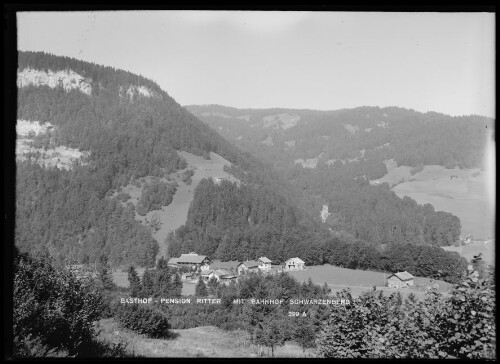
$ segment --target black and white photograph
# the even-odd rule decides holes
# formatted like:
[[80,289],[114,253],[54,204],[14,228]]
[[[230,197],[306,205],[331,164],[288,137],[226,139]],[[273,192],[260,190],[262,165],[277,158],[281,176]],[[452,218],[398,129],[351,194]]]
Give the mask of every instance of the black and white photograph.
[[10,6],[14,48],[5,54],[4,106],[13,116],[4,120],[4,151],[12,145],[12,190],[3,189],[13,227],[4,247],[6,267],[12,265],[7,292],[13,298],[9,310],[10,359],[49,358],[256,358],[415,359],[496,359],[495,242],[496,197],[495,90],[496,65],[495,8],[451,11],[284,9],[205,10],[25,8]]

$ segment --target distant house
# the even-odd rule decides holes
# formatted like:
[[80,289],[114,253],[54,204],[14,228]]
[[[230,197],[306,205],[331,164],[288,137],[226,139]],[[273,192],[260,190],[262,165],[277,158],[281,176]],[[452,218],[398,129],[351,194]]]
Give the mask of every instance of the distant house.
[[260,265],[259,264],[259,269],[264,270],[266,270],[271,269],[271,265],[272,261],[269,259],[265,257],[261,257],[257,259],[257,261]]
[[177,267],[178,267],[178,263],[177,262],[178,258],[171,258],[167,263],[168,266]]
[[214,277],[218,281],[222,283],[227,284],[231,281],[235,281],[237,278],[236,274],[235,274],[223,269],[219,269],[215,270],[206,270],[201,273],[202,280],[206,283],[209,281]]
[[204,282],[208,282],[214,275],[214,271],[212,270],[203,270],[201,274],[200,275],[202,279]]
[[259,270],[259,265],[262,264],[256,261],[250,260],[249,261],[245,261],[239,264],[237,267],[238,274],[243,274],[253,272],[258,272]]
[[238,265],[241,263],[238,261],[229,261],[223,262],[219,260],[212,260],[209,265],[210,269],[215,270],[220,269],[229,271],[233,273],[237,273]]
[[207,256],[203,255],[199,255],[195,253],[192,252],[188,254],[183,254],[178,258],[176,258],[176,263],[179,267],[186,266],[190,267],[193,269],[199,268],[211,260]]
[[228,284],[232,281],[236,281],[237,279],[237,275],[226,270],[220,269],[214,271],[214,275],[218,280],[219,282],[224,284]]
[[295,258],[291,258],[286,261],[285,264],[285,270],[303,270],[305,267],[305,262],[300,259],[301,258],[296,257]]
[[402,272],[398,272],[393,274],[388,277],[387,282],[388,287],[398,288],[402,287],[413,286],[414,284],[414,276],[409,273],[406,271]]

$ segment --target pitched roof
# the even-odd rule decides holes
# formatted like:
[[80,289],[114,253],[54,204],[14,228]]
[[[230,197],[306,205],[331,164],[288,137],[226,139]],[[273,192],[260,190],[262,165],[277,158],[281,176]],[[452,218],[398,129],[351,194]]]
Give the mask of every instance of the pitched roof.
[[265,257],[261,257],[257,260],[262,262],[265,263],[269,263],[273,262],[269,259]]
[[239,261],[232,261],[222,262],[219,260],[215,260],[210,263],[210,269],[236,269],[240,263]]
[[395,276],[404,281],[409,280],[414,278],[415,277],[406,271],[402,272],[399,272],[392,274],[389,278],[393,276]]
[[205,259],[208,259],[208,257],[204,255],[199,255],[194,253],[191,253],[187,254],[181,254],[181,256],[177,259],[177,263],[191,263],[198,264],[202,263]]
[[251,260],[247,261],[245,261],[239,264],[239,265],[243,264],[247,267],[249,268],[253,267],[257,267],[261,264],[259,262]]
[[212,274],[213,272],[213,270],[209,270],[207,271],[206,271],[200,274],[203,276],[206,276]]
[[218,277],[225,277],[223,276],[234,275],[229,272],[225,270],[221,269],[214,271],[214,274]]
[[293,258],[291,258],[286,261],[289,262],[291,261],[295,263],[299,263],[301,264],[306,263],[299,258],[297,257]]
[[171,258],[167,263],[167,265],[170,264],[177,264],[179,258]]

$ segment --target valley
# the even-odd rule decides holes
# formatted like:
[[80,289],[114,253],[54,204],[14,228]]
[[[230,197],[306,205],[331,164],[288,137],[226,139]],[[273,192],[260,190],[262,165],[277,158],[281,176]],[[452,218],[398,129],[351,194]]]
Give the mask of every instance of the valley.
[[[419,139],[413,147],[416,157],[410,156],[398,141],[428,122],[428,116],[403,109],[362,108],[324,112],[309,110],[235,110],[228,108],[197,111],[200,117],[212,118],[209,127],[187,111],[151,81],[107,68],[71,59],[74,69],[44,71],[35,65],[20,68],[16,160],[18,173],[16,243],[21,251],[50,259],[54,266],[20,265],[19,269],[55,269],[44,278],[77,267],[74,275],[60,275],[71,281],[89,277],[99,293],[104,305],[93,311],[97,318],[104,306],[106,314],[94,323],[102,343],[121,343],[126,356],[159,357],[261,357],[263,346],[275,348],[276,357],[315,356],[315,336],[328,315],[342,315],[343,307],[304,307],[299,331],[291,330],[299,318],[287,313],[288,307],[261,307],[232,304],[232,298],[282,295],[291,298],[341,297],[347,289],[357,308],[368,298],[388,307],[405,299],[423,303],[433,285],[446,301],[467,268],[467,260],[481,250],[487,263],[492,261],[494,240],[452,248],[461,233],[482,237],[475,228],[487,232],[486,218],[480,226],[478,213],[488,201],[484,185],[485,173],[472,166],[476,161],[474,154],[458,154],[451,143],[445,159],[429,159],[436,164],[421,164],[427,158]],[[264,256],[278,264],[298,256],[307,269],[269,276],[239,274],[234,284],[199,283],[198,278],[181,278],[181,271],[160,258],[177,257],[190,251],[223,261],[246,261]],[[116,301],[119,295],[142,297],[216,297],[225,303],[217,306],[127,306]],[[404,271],[414,275],[415,287],[390,288],[384,284],[391,273]],[[55,62],[51,55],[26,54],[24,64]],[[439,126],[450,122],[446,116],[433,116]],[[417,122],[397,123],[400,117],[417,117]],[[22,290],[39,290],[36,283]],[[464,118],[461,125],[467,129],[469,120]],[[485,120],[473,120],[475,128]],[[458,216],[464,221],[461,231]]]

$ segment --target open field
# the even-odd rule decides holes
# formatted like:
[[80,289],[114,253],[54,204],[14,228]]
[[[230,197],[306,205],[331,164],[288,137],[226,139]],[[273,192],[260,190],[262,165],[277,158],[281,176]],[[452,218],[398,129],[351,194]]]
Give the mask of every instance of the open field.
[[[213,326],[209,326],[178,330],[172,330],[172,339],[151,339],[136,333],[130,330],[121,328],[119,324],[112,319],[105,319],[98,322],[98,327],[101,331],[100,338],[113,343],[124,342],[130,355],[145,357],[259,357],[259,348],[249,343],[248,333],[242,331],[225,331]],[[297,344],[289,342],[275,350],[276,357],[303,357],[302,349]],[[305,354],[309,357],[313,355],[313,351],[309,348]],[[267,348],[263,352],[267,357]]]
[[405,166],[397,166],[397,162],[392,159],[384,161],[384,162],[388,171],[386,175],[379,179],[370,181],[371,184],[376,185],[384,183],[388,183],[390,187],[392,187],[400,183],[411,179],[411,167]]
[[443,247],[445,250],[457,252],[469,261],[471,261],[476,254],[482,253],[482,257],[486,264],[495,264],[495,240],[489,240],[487,241],[475,241],[471,243],[464,246],[454,247],[455,246],[447,247]]
[[457,169],[449,169],[439,166],[425,166],[424,170],[413,176],[411,181],[400,183],[392,189],[399,197],[409,196],[420,204],[431,203],[436,210],[449,212],[459,217],[462,227],[462,237],[471,234],[476,238],[486,240],[494,238],[494,208],[493,201],[487,192],[486,173],[476,169],[461,170]]
[[373,289],[373,286],[377,286],[377,290],[382,290],[388,294],[398,291],[405,295],[412,292],[419,296],[423,296],[427,287],[438,283],[438,291],[442,292],[446,292],[453,286],[447,282],[420,277],[415,277],[415,284],[419,286],[419,290],[415,289],[396,289],[385,287],[385,279],[390,275],[379,272],[356,270],[338,267],[330,265],[324,265],[320,266],[313,266],[301,271],[289,271],[290,275],[301,281],[307,281],[310,277],[314,283],[321,285],[326,282],[331,289],[333,293],[344,289],[349,288],[353,297],[357,297],[362,292]]
[[[396,289],[385,287],[385,279],[390,275],[379,272],[348,269],[334,266],[328,265],[313,266],[301,271],[288,271],[289,274],[301,282],[307,281],[310,277],[315,284],[322,285],[326,282],[331,289],[333,293],[349,287],[354,298],[364,291],[373,289],[373,286],[377,286],[377,290],[382,290],[389,294],[398,291],[404,294],[413,292],[418,296],[423,296],[427,287],[438,283],[438,291],[442,292],[446,292],[453,286],[447,282],[421,277],[415,277],[415,283],[420,289]],[[113,273],[114,282],[121,287],[128,287],[129,283],[127,277],[127,273],[116,269]],[[194,295],[195,289],[196,281],[183,281],[182,296]],[[139,276],[142,276],[144,269],[137,269]]]

